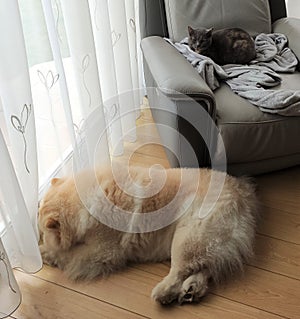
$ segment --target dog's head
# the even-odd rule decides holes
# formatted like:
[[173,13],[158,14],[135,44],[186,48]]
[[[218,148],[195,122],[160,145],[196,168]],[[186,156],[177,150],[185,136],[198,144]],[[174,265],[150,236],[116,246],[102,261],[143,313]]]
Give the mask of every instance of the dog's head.
[[68,250],[72,245],[74,243],[76,231],[75,231],[79,201],[76,195],[76,190],[72,180],[57,178],[51,180],[51,186],[46,194],[40,204],[38,222],[41,239],[42,244],[49,250],[53,252],[57,251]]

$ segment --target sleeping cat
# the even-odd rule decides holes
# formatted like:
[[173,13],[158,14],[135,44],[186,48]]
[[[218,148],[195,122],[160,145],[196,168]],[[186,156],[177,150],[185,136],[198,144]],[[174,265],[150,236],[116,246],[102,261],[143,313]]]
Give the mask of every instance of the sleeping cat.
[[237,28],[232,28],[217,30],[214,31],[213,28],[208,29],[204,28],[194,29],[190,26],[188,26],[188,31],[189,35],[188,40],[189,45],[192,50],[202,55],[208,56],[215,62],[220,65],[229,64],[247,64],[255,58],[256,54],[254,41],[250,35],[244,30]]

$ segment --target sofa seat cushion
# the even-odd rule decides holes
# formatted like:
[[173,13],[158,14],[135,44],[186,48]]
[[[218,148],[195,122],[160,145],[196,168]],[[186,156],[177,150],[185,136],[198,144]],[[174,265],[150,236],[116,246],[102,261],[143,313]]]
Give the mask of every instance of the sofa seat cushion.
[[202,0],[195,1],[185,0],[165,0],[165,4],[169,36],[172,40],[179,41],[187,36],[187,29],[188,25],[195,27],[213,27],[217,29],[232,27],[239,27],[244,29],[254,36],[262,32],[267,33],[271,33],[271,20],[269,4],[268,0],[253,0],[249,1],[233,0],[216,0],[212,1]]
[[[259,161],[276,157],[282,157],[300,153],[300,117],[288,117],[264,113],[250,103],[246,100],[233,93],[229,87],[225,84],[215,91],[217,114],[217,122],[225,146],[228,163],[247,163],[253,161]],[[287,74],[281,75],[283,79],[282,84],[275,89],[300,89],[300,72],[292,74]]]

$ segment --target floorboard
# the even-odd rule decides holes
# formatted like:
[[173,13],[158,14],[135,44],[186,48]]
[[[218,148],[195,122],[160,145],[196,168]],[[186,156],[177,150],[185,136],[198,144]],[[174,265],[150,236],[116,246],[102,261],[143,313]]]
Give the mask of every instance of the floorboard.
[[117,304],[123,309],[131,310],[135,313],[142,314],[147,317],[154,318],[187,318],[187,319],[196,317],[205,318],[222,318],[226,319],[237,318],[281,318],[275,314],[249,306],[233,300],[212,294],[205,298],[200,305],[189,305],[169,307],[162,307],[149,298],[151,291],[155,284],[159,282],[168,271],[168,266],[162,265],[165,271],[159,275],[156,273],[157,265],[153,265],[150,271],[145,271],[141,268],[129,268],[117,274],[115,274],[106,279],[100,279],[89,284],[79,284],[73,283],[67,280],[62,272],[46,267],[36,276],[50,282],[54,280],[59,282],[62,286],[73,290],[77,290],[92,297],[110,304]]
[[146,317],[138,315],[131,311],[127,311],[115,306],[92,297],[87,294],[79,293],[73,289],[67,289],[58,284],[43,280],[35,276],[29,276],[17,270],[15,274],[18,281],[22,288],[22,304],[14,314],[14,317],[19,319],[24,318],[38,319],[43,318],[54,318],[61,319],[65,318],[70,319],[80,319],[103,318],[107,319],[126,318],[140,319]]
[[[285,212],[288,212],[293,214],[298,213],[299,217],[300,207],[300,167],[284,170],[271,174],[267,174],[257,178],[258,186],[259,184],[258,190],[261,199],[264,205],[271,208]],[[300,223],[297,224],[299,234],[300,232]]]
[[[300,209],[296,209],[292,212],[287,212],[284,210],[279,209],[266,206],[265,202],[262,200],[263,205],[261,210],[260,219],[258,226],[258,232],[261,234],[292,243],[300,245]],[[272,195],[277,198],[276,192]]]
[[255,251],[255,255],[250,264],[253,266],[279,274],[295,279],[300,280],[300,249],[299,245],[268,237],[269,236],[260,235],[258,234],[256,238]]
[[245,274],[242,280],[234,280],[218,290],[217,294],[244,304],[250,306],[258,308],[268,312],[280,315],[288,318],[299,319],[300,309],[299,297],[300,295],[300,281],[293,279],[254,267],[248,265],[245,270]]

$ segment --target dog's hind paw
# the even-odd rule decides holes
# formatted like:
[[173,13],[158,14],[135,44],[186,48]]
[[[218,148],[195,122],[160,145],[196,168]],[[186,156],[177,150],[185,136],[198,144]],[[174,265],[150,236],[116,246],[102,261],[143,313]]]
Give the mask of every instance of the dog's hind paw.
[[204,274],[200,272],[198,273],[190,276],[183,282],[182,286],[181,291],[178,297],[178,303],[180,304],[184,303],[199,302],[202,297],[206,294],[208,290],[207,279],[205,275],[202,275]]
[[178,295],[180,288],[180,283],[171,285],[168,285],[164,280],[158,284],[153,290],[152,293],[152,297],[155,301],[159,302],[163,305],[171,304],[172,302],[177,301]]
[[170,304],[176,301],[180,304],[185,303],[197,302],[207,293],[208,289],[207,280],[207,276],[201,272],[198,273],[190,276],[182,282],[178,277],[172,276],[174,277],[168,276],[153,289],[152,294],[152,298],[157,301],[164,305]]

